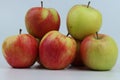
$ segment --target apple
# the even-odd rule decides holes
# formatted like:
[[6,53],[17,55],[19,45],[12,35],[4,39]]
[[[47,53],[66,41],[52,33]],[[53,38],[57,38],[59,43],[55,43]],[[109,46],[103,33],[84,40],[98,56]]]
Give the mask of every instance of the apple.
[[63,34],[57,31],[51,31],[47,33],[42,39],[39,45],[39,53],[40,57],[38,58],[40,58],[40,62],[45,68],[54,70],[58,70],[63,69],[69,66],[73,60],[75,56],[76,50],[76,42],[72,37],[63,35]]
[[102,16],[100,12],[96,9],[92,7],[89,6],[90,2],[89,1],[88,5],[81,5],[79,4],[72,7],[69,11],[67,15],[67,23],[66,21],[67,25],[67,28],[70,35],[76,39],[81,40],[82,40],[87,36],[94,33],[99,31],[101,27],[102,21]]
[[29,34],[33,35],[35,37],[40,39],[48,32],[52,30],[59,30],[60,26],[60,17],[57,11],[53,8],[44,8],[43,6],[43,2],[41,2],[41,7],[33,7],[28,10],[25,16],[25,22],[26,28]]
[[84,66],[83,62],[81,57],[80,48],[81,41],[77,40],[76,39],[77,47],[76,54],[74,59],[72,63],[70,64],[73,66]]
[[[20,33],[19,35],[15,35],[7,37],[3,42],[2,47],[3,56],[4,56],[9,65],[14,68],[27,68],[31,66],[35,63],[36,59],[37,58],[39,49],[38,42],[32,35],[28,34],[21,34],[21,32]],[[21,31],[21,29],[19,30]]]
[[118,48],[116,43],[114,39],[111,37],[107,35],[103,34],[94,34],[87,36],[82,42],[80,48],[81,53],[82,57],[82,59],[85,65],[89,68],[93,70],[111,70],[115,64],[117,60],[118,54]]

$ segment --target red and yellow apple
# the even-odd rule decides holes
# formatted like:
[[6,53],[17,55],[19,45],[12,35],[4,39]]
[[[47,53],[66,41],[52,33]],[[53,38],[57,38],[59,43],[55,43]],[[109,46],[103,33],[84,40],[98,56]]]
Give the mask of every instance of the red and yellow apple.
[[76,54],[74,59],[72,63],[70,64],[73,66],[83,66],[84,65],[82,59],[81,58],[80,47],[81,41],[77,40],[76,39],[77,47]]
[[30,8],[27,12],[25,16],[25,22],[26,28],[29,34],[33,35],[35,37],[40,39],[48,32],[52,30],[59,30],[60,24],[60,17],[57,11],[53,8],[45,8],[42,6],[40,7],[36,7]]
[[80,48],[81,53],[82,57],[82,59],[85,65],[89,68],[93,70],[108,70],[112,69],[115,64],[117,60],[118,54],[118,48],[116,43],[114,39],[111,37],[107,35],[103,34],[97,34],[93,35],[90,35],[85,38],[82,42]]
[[91,7],[88,5],[81,5],[80,4],[73,6],[69,11],[67,17],[67,27],[68,31],[72,37],[76,38],[74,39],[82,40],[87,36],[94,33],[99,31],[101,27],[102,21],[102,16],[100,12],[96,9]]
[[76,46],[76,41],[72,38],[64,35],[57,31],[51,31],[47,33],[42,39],[40,43],[39,48],[40,62],[45,68],[50,69],[56,70],[63,69],[69,66],[73,60],[75,56],[76,52],[76,48],[77,44]]
[[38,42],[32,35],[28,34],[20,34],[18,35],[10,36],[6,38],[3,42],[2,47],[3,54],[5,58],[9,65],[15,68],[26,68],[32,66],[36,60],[36,59],[38,55],[38,49],[39,45],[38,47]]

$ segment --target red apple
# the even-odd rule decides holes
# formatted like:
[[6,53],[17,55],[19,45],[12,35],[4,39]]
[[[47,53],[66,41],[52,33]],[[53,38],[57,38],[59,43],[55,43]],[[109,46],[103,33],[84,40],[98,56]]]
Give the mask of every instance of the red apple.
[[69,37],[66,36],[57,31],[51,31],[47,33],[42,39],[40,43],[39,48],[40,61],[43,66],[48,69],[52,69],[54,70],[59,69],[63,69],[67,67],[68,67],[69,63],[70,65],[73,60],[75,56],[76,50],[76,42],[73,38]]
[[89,68],[93,70],[108,70],[112,69],[115,64],[117,60],[118,54],[118,48],[116,43],[114,39],[111,37],[107,35],[103,34],[99,34],[95,35],[92,35],[88,36],[83,40],[81,44],[80,49],[82,55],[82,59],[85,65]]
[[11,36],[7,37],[4,41],[2,45],[2,48],[3,54],[5,58],[9,65],[10,65],[15,68],[26,68],[32,66],[36,60],[36,59],[38,55],[38,42],[32,35],[28,34],[18,34],[20,35]]
[[[40,7],[34,7],[28,10],[27,14],[26,12],[25,20],[26,28],[28,32],[29,33],[35,37],[39,38],[40,39],[48,32],[52,30],[59,30],[60,24],[60,17],[58,13],[55,9],[51,8],[45,8],[42,6]],[[43,5],[43,3],[40,4]]]
[[83,66],[84,65],[82,59],[81,55],[80,48],[81,41],[77,40],[76,39],[77,44],[77,48],[75,57],[72,63],[70,64],[73,66]]

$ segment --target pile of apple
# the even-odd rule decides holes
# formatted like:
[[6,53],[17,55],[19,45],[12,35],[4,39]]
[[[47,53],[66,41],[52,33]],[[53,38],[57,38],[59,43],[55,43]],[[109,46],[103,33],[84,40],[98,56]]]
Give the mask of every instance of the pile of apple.
[[102,16],[100,12],[90,6],[90,2],[88,2],[88,5],[76,5],[72,7],[68,13],[66,21],[67,25],[68,33],[69,34],[65,35],[59,32],[60,24],[60,17],[58,13],[55,9],[51,8],[45,8],[43,7],[43,3],[41,0],[41,7],[34,7],[28,10],[26,14],[25,19],[26,28],[28,32],[28,34],[22,34],[20,28],[20,32],[19,35],[11,36],[5,39],[2,45],[2,48],[3,54],[5,58],[9,65],[10,65],[14,68],[27,68],[32,66],[36,61],[45,68],[48,69],[56,70],[67,68],[69,65],[74,66],[85,66],[92,70],[108,70],[112,69],[115,64],[117,60],[118,54],[118,48],[116,43],[114,39],[111,37],[105,34],[100,34],[98,33],[101,27],[102,23]]

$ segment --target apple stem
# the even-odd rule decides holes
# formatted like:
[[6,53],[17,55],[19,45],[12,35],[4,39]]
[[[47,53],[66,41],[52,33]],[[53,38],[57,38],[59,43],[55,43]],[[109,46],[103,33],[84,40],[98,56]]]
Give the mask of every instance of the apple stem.
[[99,39],[98,34],[98,32],[96,32],[96,39]]
[[91,2],[89,0],[87,7],[88,9]]
[[41,1],[41,7],[43,7],[43,1]]
[[67,33],[66,37],[67,37],[71,34]]
[[19,29],[19,34],[21,34],[22,30],[23,29]]

